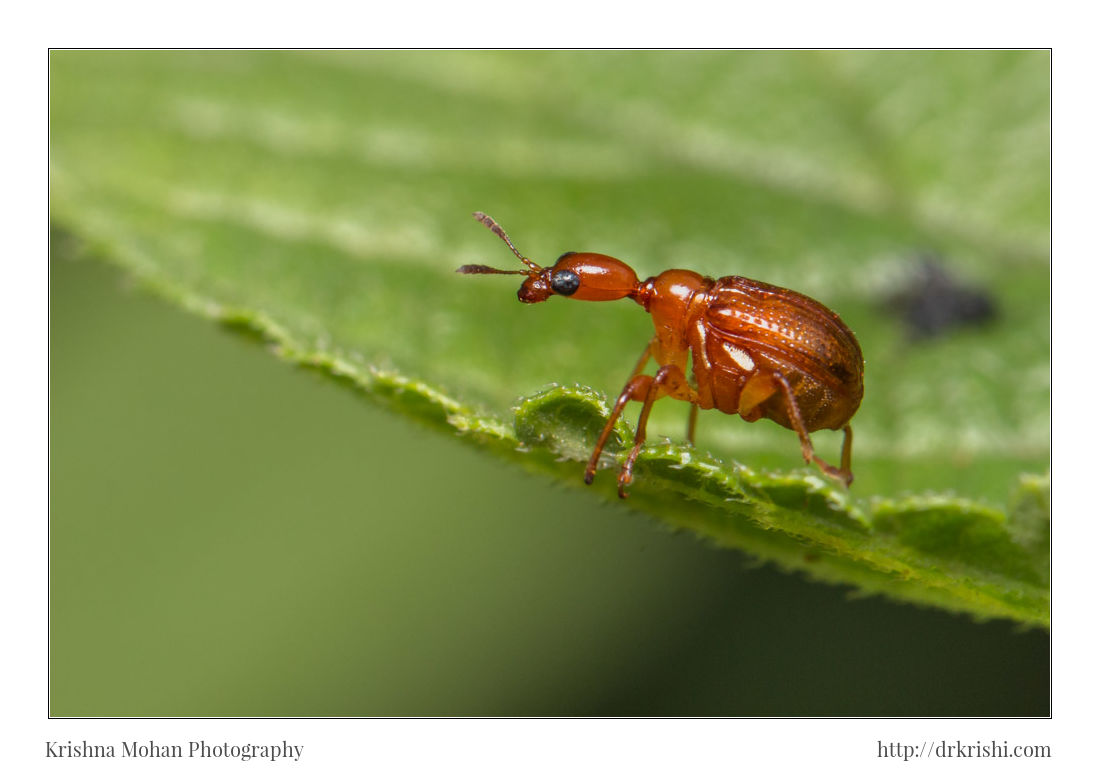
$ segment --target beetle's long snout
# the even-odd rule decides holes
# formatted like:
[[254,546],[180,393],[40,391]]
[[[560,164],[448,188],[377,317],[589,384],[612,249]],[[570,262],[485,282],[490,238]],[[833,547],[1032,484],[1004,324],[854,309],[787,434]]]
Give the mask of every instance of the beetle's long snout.
[[545,301],[555,294],[542,274],[532,274],[523,283],[517,293],[517,296],[520,301],[526,303],[536,303]]
[[530,271],[514,270],[503,270],[484,265],[464,265],[457,268],[456,272],[464,274],[515,274],[527,276],[517,293],[518,299],[525,303],[534,303],[544,301],[554,294],[552,290],[541,274]]

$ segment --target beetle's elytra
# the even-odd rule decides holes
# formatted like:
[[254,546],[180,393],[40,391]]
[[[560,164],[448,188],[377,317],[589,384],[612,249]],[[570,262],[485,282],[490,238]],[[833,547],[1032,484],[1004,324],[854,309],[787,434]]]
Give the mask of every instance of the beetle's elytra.
[[[764,417],[798,433],[804,459],[847,486],[851,483],[851,420],[863,396],[863,357],[854,334],[833,311],[809,297],[790,290],[736,276],[713,279],[688,270],[672,269],[642,281],[627,264],[610,256],[584,252],[565,252],[551,267],[541,267],[520,253],[497,222],[480,211],[473,216],[502,239],[528,269],[507,271],[481,265],[464,265],[456,271],[468,274],[520,274],[526,276],[517,294],[522,303],[542,302],[556,295],[591,301],[607,301],[628,298],[643,306],[653,319],[655,331],[616,401],[585,470],[585,483],[592,483],[601,453],[623,408],[631,400],[643,402],[634,442],[618,477],[619,495],[625,499],[634,464],[645,438],[647,421],[653,402],[666,395],[693,404],[687,439],[693,442],[697,409],[716,409],[752,422]],[[808,433],[825,428],[845,430],[839,469],[816,456]],[[651,357],[659,366],[654,376],[641,373]],[[687,376],[689,354],[693,381]]]

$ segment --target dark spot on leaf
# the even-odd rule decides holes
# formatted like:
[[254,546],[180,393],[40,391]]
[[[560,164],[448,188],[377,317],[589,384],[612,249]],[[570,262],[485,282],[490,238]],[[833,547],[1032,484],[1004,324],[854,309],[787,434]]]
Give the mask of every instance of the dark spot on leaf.
[[997,312],[995,301],[987,291],[960,281],[950,274],[942,262],[933,255],[924,255],[903,287],[888,295],[886,302],[889,311],[904,322],[909,338],[914,341],[942,336],[960,328],[986,323],[996,318]]

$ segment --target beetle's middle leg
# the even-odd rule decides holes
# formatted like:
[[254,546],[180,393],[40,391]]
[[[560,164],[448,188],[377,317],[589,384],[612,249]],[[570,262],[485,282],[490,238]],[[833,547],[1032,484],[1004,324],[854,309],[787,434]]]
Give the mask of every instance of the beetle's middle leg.
[[693,402],[690,407],[686,439],[689,446],[694,447],[695,445],[695,435],[699,406],[697,403]]

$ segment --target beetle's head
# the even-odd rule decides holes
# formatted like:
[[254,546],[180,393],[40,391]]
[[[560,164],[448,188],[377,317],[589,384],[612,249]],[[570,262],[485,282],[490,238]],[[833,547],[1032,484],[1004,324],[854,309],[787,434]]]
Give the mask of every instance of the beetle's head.
[[591,301],[607,301],[632,296],[638,291],[639,283],[635,272],[624,262],[603,254],[570,252],[561,255],[551,267],[541,267],[520,253],[500,226],[485,213],[477,212],[473,216],[502,239],[529,269],[523,270],[502,270],[482,265],[463,265],[456,272],[467,274],[518,274],[527,276],[517,294],[520,301],[527,303],[542,302],[556,295]]

